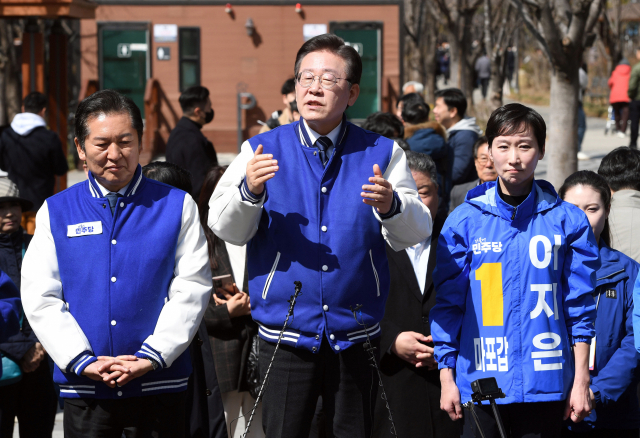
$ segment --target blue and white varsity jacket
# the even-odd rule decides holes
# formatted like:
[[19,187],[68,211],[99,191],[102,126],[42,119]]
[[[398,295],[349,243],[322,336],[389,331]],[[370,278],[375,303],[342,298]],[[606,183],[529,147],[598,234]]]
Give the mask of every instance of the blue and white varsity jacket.
[[[210,296],[212,284],[206,239],[200,225],[197,207],[191,196],[180,190],[144,177],[139,166],[112,216],[108,202],[91,173],[89,179],[49,198],[37,213],[35,234],[25,257],[22,270],[22,296],[25,313],[39,339],[56,364],[54,379],[59,385],[62,398],[125,398],[186,390],[191,367],[187,348],[199,325]],[[157,369],[114,390],[81,374],[99,356],[133,355],[142,358],[152,358],[161,366]]]
[[589,342],[594,335],[595,304],[592,296],[596,283],[595,273],[599,267],[599,251],[590,225],[584,212],[573,205],[562,201],[548,181],[533,181],[532,191],[521,205],[513,207],[503,201],[497,192],[496,182],[488,182],[469,191],[465,202],[447,218],[438,242],[436,267],[433,275],[436,292],[436,304],[430,315],[436,357],[440,368],[455,368],[457,384],[463,404],[471,399],[471,382],[481,378],[495,377],[506,398],[496,400],[500,404],[557,401],[565,399],[574,377],[574,366],[571,347],[574,342]]
[[[302,281],[302,291],[282,342],[317,353],[324,337],[336,353],[367,339],[363,328],[354,318],[351,309],[362,303],[362,320],[367,326],[371,337],[378,337],[389,286],[389,272],[385,249],[385,238],[394,250],[401,250],[430,236],[432,223],[429,211],[419,198],[403,152],[393,141],[362,129],[343,120],[336,147],[327,165],[323,167],[304,122],[285,125],[251,139],[243,145],[241,153],[225,172],[210,201],[209,226],[223,240],[238,245],[248,242],[248,272],[253,317],[260,325],[259,335],[267,341],[276,342],[289,307],[288,300],[294,291],[294,280]],[[394,186],[399,212],[384,220],[361,200],[362,187],[373,174],[373,164],[378,164],[385,178]],[[259,144],[278,161],[279,171],[266,184],[265,195],[253,200],[244,183],[247,164]]]

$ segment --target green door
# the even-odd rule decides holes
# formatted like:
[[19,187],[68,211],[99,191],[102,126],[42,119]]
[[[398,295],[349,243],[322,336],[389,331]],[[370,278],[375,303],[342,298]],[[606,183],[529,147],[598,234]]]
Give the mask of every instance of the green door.
[[144,95],[147,80],[149,76],[148,61],[148,34],[146,29],[110,29],[106,28],[101,30],[101,89],[114,89],[124,94],[132,99],[143,113],[144,111]]
[[347,109],[346,114],[349,119],[364,119],[371,114],[380,110],[380,75],[381,71],[380,46],[380,38],[381,30],[376,28],[354,29],[352,24],[351,29],[340,29],[340,23],[336,23],[333,30],[334,33],[344,39],[346,43],[355,48],[361,56],[363,68],[360,86],[360,93],[355,105]]

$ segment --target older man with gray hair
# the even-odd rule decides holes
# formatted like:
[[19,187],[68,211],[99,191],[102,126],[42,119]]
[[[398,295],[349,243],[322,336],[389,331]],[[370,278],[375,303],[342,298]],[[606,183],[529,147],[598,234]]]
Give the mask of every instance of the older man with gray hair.
[[[426,154],[406,151],[407,164],[416,183],[420,198],[430,211],[434,221],[432,236],[417,244],[397,252],[387,246],[391,284],[384,316],[380,324],[382,331],[380,344],[382,380],[393,415],[397,436],[457,436],[457,425],[439,408],[440,390],[439,376],[433,356],[433,348],[429,324],[429,312],[435,304],[435,293],[432,280],[432,273],[435,267],[435,251],[439,234],[446,216],[436,217],[439,199],[436,166],[432,158]],[[385,438],[392,436],[388,427],[385,402],[379,398],[376,404],[373,438]]]

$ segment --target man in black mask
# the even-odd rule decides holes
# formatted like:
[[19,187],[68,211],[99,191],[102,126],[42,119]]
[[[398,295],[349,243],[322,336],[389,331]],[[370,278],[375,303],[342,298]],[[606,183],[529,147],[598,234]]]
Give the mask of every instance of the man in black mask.
[[187,170],[191,175],[191,181],[193,189],[192,195],[197,202],[204,179],[209,169],[218,163],[216,152],[213,145],[201,132],[202,126],[212,121],[214,117],[214,112],[207,88],[200,86],[194,86],[187,89],[181,94],[179,101],[183,112],[183,116],[172,131],[169,137],[166,147],[166,161],[177,165]]

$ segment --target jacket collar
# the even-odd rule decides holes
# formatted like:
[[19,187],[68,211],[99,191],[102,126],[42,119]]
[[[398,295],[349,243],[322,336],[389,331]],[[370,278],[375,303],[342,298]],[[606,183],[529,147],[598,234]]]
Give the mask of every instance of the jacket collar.
[[178,122],[176,126],[179,126],[190,131],[201,132],[202,128],[202,126],[185,116],[183,116]]
[[502,200],[497,191],[497,181],[487,182],[476,187],[468,192],[465,201],[482,210],[511,222],[523,218],[529,217],[536,213],[540,213],[550,209],[563,202],[558,196],[551,184],[543,180],[535,180],[534,178],[531,192],[522,204],[516,207],[511,206]]
[[429,121],[431,122],[427,122],[414,125],[407,124],[405,127],[404,138],[406,140],[415,135],[422,130],[432,129],[436,134],[440,135],[443,139],[447,140],[447,133],[443,126],[438,123],[434,121]]
[[600,249],[600,260],[601,264],[596,273],[596,286],[617,282],[628,277],[624,264],[621,261],[618,252],[610,248],[601,240]]
[[[302,116],[296,126],[294,126],[295,131],[298,136],[299,140],[304,146],[309,147],[314,147],[314,143],[312,142],[303,122]],[[338,137],[338,141],[335,146],[337,150],[342,147],[346,134],[348,130],[348,123],[346,119],[346,115],[343,114],[340,131]]]
[[[141,170],[141,166],[138,164],[130,183],[123,197],[127,197],[135,195],[143,179],[143,176]],[[88,171],[88,185],[89,191],[92,197],[97,198],[104,198],[102,192],[95,179],[91,171]]]

